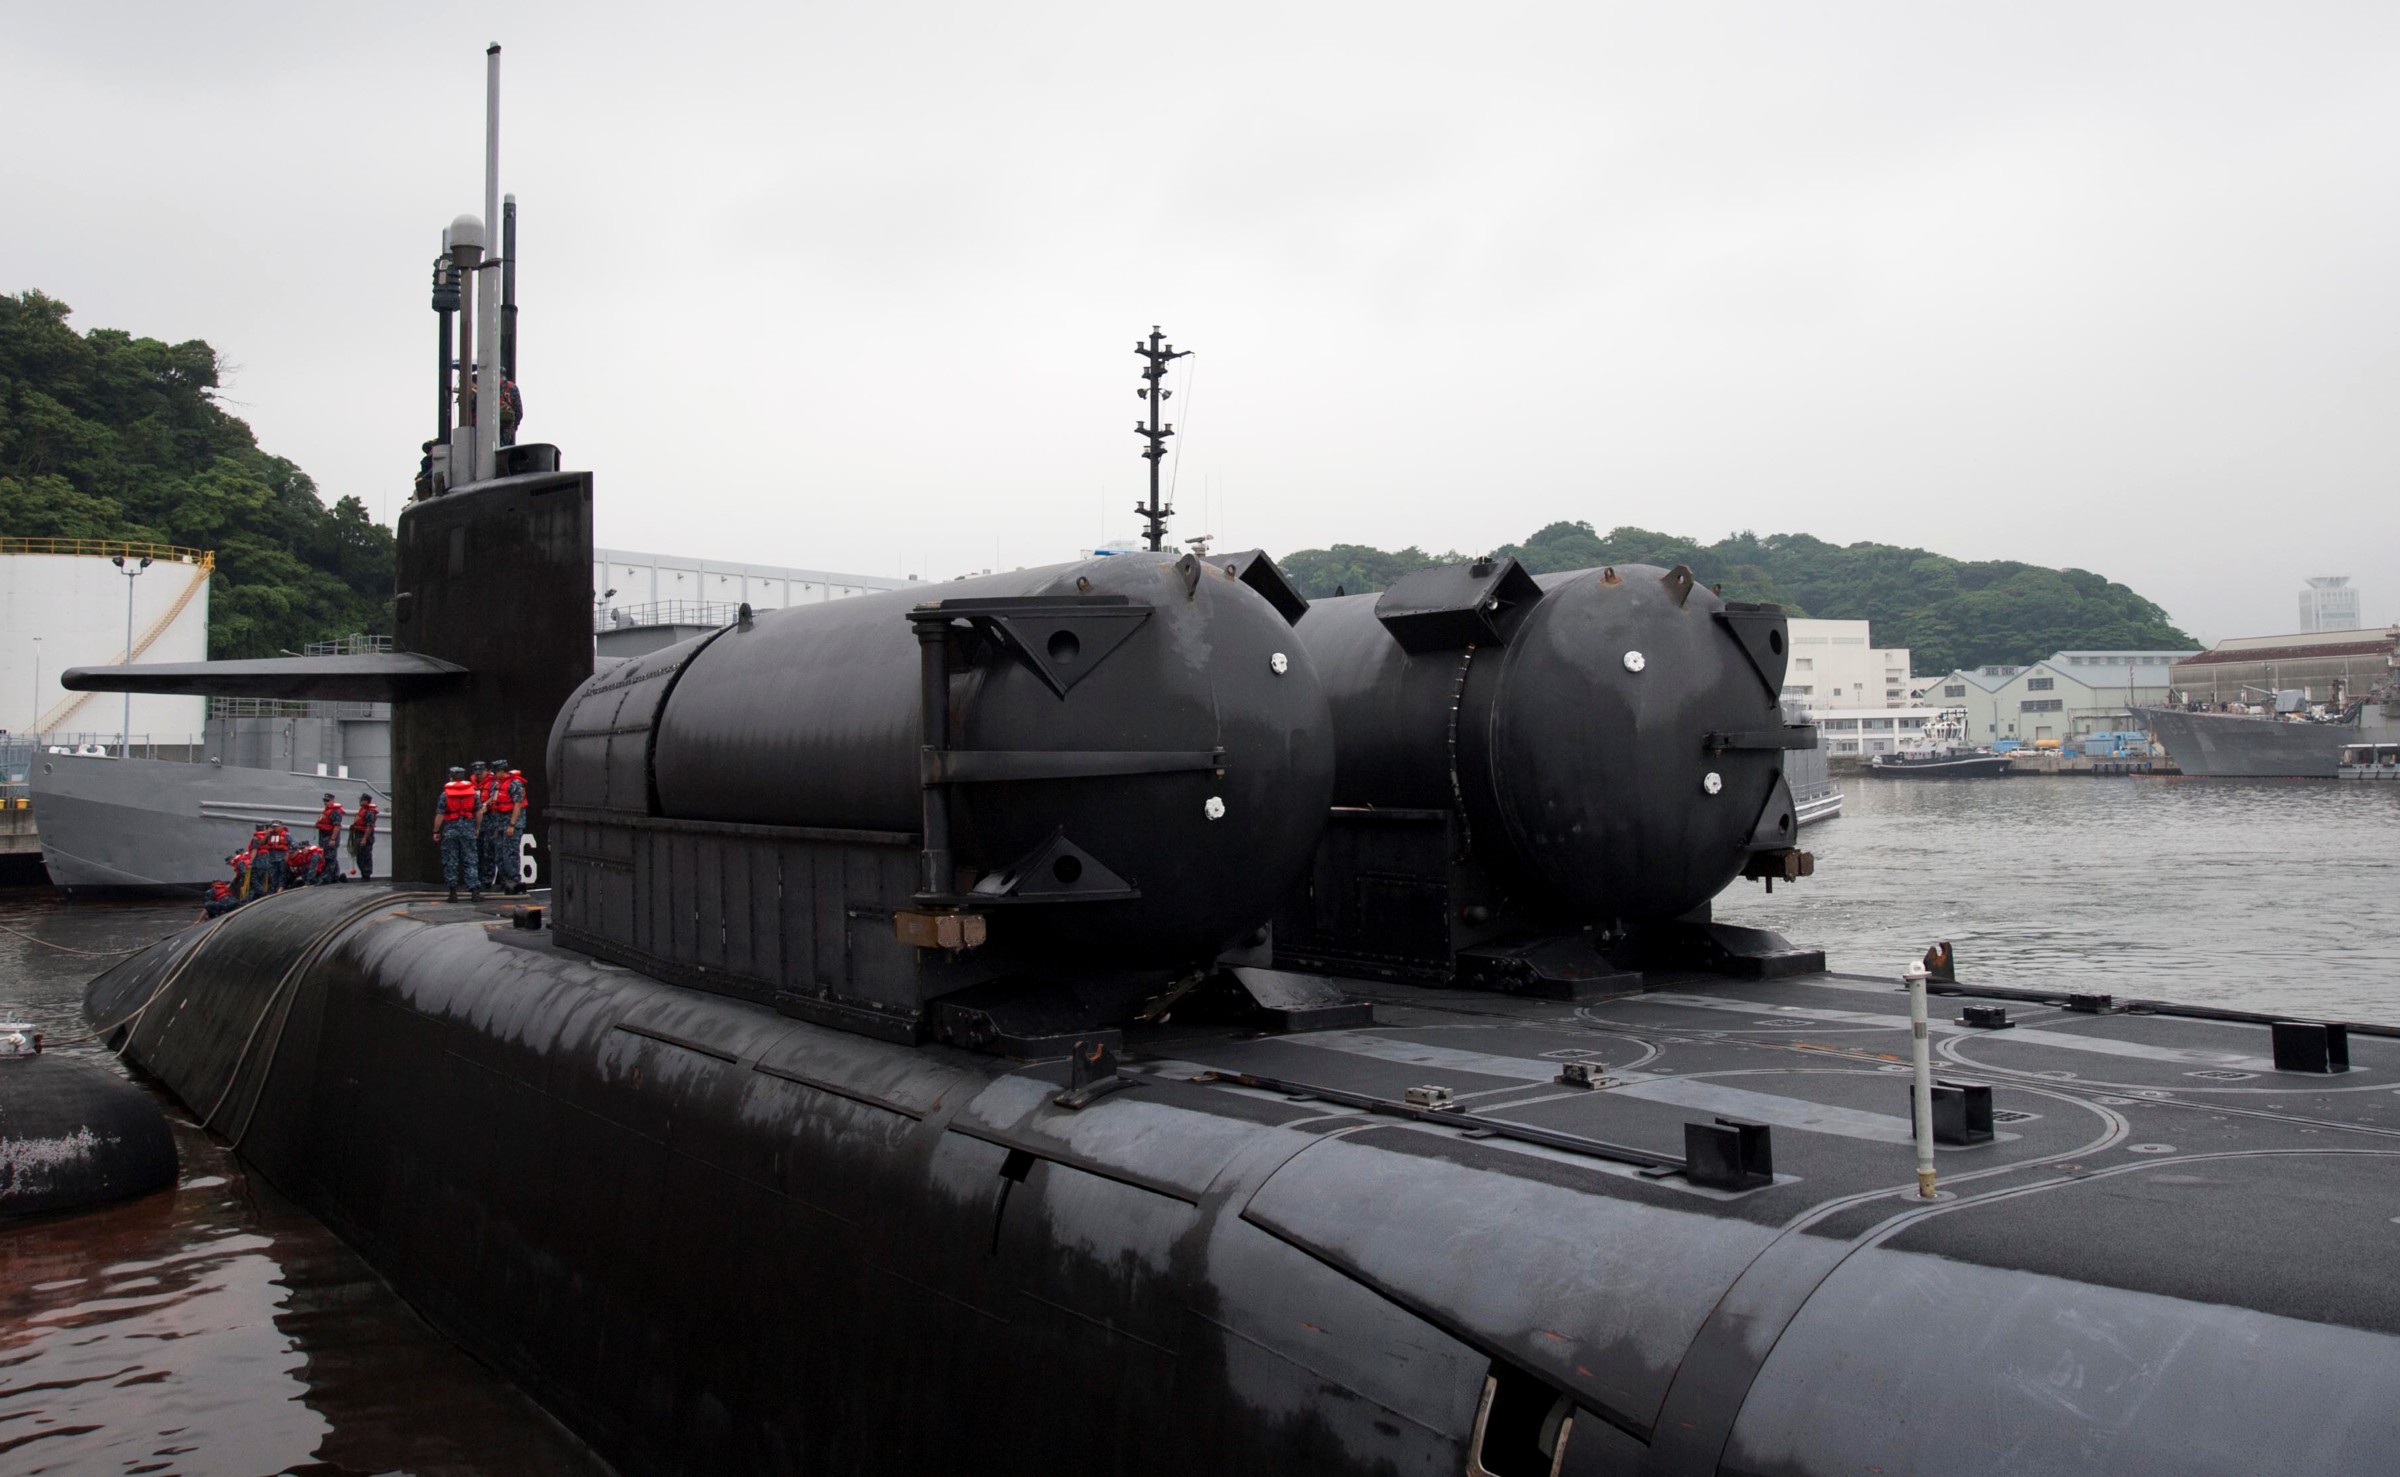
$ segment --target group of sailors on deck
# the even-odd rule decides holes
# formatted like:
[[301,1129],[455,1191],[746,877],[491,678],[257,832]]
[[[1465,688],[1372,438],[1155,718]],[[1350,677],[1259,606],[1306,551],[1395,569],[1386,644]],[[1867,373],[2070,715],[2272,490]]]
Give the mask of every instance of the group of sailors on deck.
[[231,878],[212,883],[206,907],[209,916],[220,915],[256,898],[295,887],[346,882],[340,851],[343,832],[347,830],[350,860],[358,879],[371,879],[379,809],[371,793],[360,793],[354,818],[341,806],[333,793],[327,792],[315,823],[316,843],[294,846],[290,830],[277,820],[256,821],[249,843],[225,859],[232,870]]

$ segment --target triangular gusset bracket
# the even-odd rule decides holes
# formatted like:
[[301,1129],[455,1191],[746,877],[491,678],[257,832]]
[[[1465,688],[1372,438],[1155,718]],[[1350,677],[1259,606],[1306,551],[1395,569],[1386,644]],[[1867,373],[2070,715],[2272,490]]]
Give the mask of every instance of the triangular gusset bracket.
[[1788,621],[1780,605],[1728,602],[1724,609],[1713,613],[1738,643],[1772,699],[1780,701],[1788,664]]
[[911,621],[966,626],[1015,658],[1061,699],[1139,629],[1152,613],[1152,607],[1113,595],[998,598],[931,602],[910,612]]
[[1114,901],[1140,898],[1138,887],[1065,837],[1062,826],[1052,832],[1049,838],[1016,862],[980,880],[966,899],[972,903],[1006,902],[1025,903]]
[[1779,770],[1775,775],[1771,789],[1755,822],[1746,849],[1753,851],[1791,848],[1798,841],[1797,810],[1794,796],[1787,779]]
[[1291,625],[1297,625],[1311,603],[1288,579],[1273,560],[1261,549],[1251,549],[1210,557],[1209,562],[1223,567],[1241,583],[1256,591]]

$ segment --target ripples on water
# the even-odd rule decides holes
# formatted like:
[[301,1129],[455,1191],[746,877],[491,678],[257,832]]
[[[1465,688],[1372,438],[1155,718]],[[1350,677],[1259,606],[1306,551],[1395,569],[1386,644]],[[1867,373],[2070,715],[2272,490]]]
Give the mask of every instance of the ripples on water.
[[[102,1212],[0,1231],[0,1473],[172,1473],[195,1477],[406,1472],[454,1477],[604,1474],[603,1466],[507,1385],[433,1334],[339,1241],[188,1125],[177,1128],[183,1169],[178,1189]],[[1956,941],[1965,978],[2032,988],[2079,989],[2369,1020],[2400,1019],[2392,980],[2399,951],[2400,785],[2079,779],[1928,782],[1847,777],[1845,815],[1807,832],[1818,875],[1765,898],[1754,884],[1736,884],[1718,913],[1824,947],[1836,969],[1894,974],[1936,938]],[[190,904],[57,904],[45,890],[0,891],[0,924],[81,949],[117,949],[165,934],[193,916]],[[63,1036],[78,1035],[81,986],[108,961],[59,953],[0,932],[0,1014],[34,1018]]]
[[1938,938],[1957,943],[1963,979],[2018,987],[2083,991],[2377,1022],[2400,1019],[2400,784],[2063,777],[1986,780],[1914,780],[1837,776],[1846,799],[1842,816],[1807,829],[1802,843],[1818,857],[1816,876],[1763,898],[1756,883],[1737,883],[1719,904],[1718,917],[1773,928],[1827,951],[1833,969],[1895,974]]
[[[507,1384],[433,1333],[337,1238],[250,1174],[170,1105],[182,1170],[177,1188],[101,1211],[0,1229],[0,1474],[179,1474],[183,1477],[346,1477],[405,1472],[425,1477],[603,1477],[608,1469]],[[56,904],[44,892],[0,893],[0,924],[83,950],[119,948],[170,932],[197,913],[191,904]],[[78,1035],[82,984],[110,962],[46,949],[13,933],[0,933],[0,1017],[31,1018],[63,1037]],[[64,1047],[112,1060],[89,1044]]]

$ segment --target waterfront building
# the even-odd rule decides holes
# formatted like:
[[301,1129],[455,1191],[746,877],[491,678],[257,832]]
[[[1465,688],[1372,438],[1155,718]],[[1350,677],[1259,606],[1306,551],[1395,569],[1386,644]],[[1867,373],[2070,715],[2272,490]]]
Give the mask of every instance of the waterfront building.
[[2351,586],[2349,576],[2308,577],[2305,589],[2299,591],[2299,632],[2308,633],[2357,630],[2361,625],[2359,591]]
[[1965,709],[1969,734],[1979,745],[2010,738],[2029,744],[2052,738],[2062,742],[2096,732],[2117,732],[2139,727],[2134,710],[2165,701],[2176,663],[2196,653],[2170,650],[2124,650],[2116,651],[2062,651],[2030,665],[1995,664],[1955,671],[1926,692],[1932,706]]
[[2299,690],[2307,701],[2330,701],[2337,680],[2349,699],[2359,698],[2391,681],[2395,660],[2400,660],[2400,626],[2377,628],[2330,630],[2227,639],[2205,652],[2187,655],[2170,669],[2169,683],[2180,701],[2211,705],[2264,703],[2272,692]]
[[1927,722],[1938,715],[1939,709],[1901,706],[1817,711],[1812,717],[1819,730],[1821,747],[1830,759],[1861,759],[1896,752],[1901,740],[1921,735]]
[[1794,618],[1788,624],[1790,656],[1782,697],[1810,711],[1906,705],[1909,694],[1909,649],[1873,647],[1867,621]]

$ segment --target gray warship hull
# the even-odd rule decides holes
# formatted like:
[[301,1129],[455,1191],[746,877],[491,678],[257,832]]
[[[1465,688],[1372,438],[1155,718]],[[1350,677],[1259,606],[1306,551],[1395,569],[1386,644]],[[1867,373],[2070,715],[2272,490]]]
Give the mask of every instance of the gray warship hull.
[[2359,740],[2360,728],[2356,723],[2292,722],[2222,713],[2197,713],[2168,709],[2141,709],[2138,715],[2185,776],[2203,777],[2336,778],[2344,747]]
[[46,869],[53,883],[63,889],[110,888],[193,891],[230,874],[225,859],[244,845],[256,820],[282,821],[300,845],[311,837],[323,794],[331,787],[349,810],[362,790],[374,793],[387,818],[378,828],[379,842],[387,836],[391,799],[380,787],[358,781],[213,764],[118,758],[104,755],[40,754],[29,768],[28,779]]
[[1844,797],[1833,781],[1826,752],[1821,747],[1790,751],[1784,756],[1784,773],[1793,793],[1796,823],[1802,827],[1838,816]]

